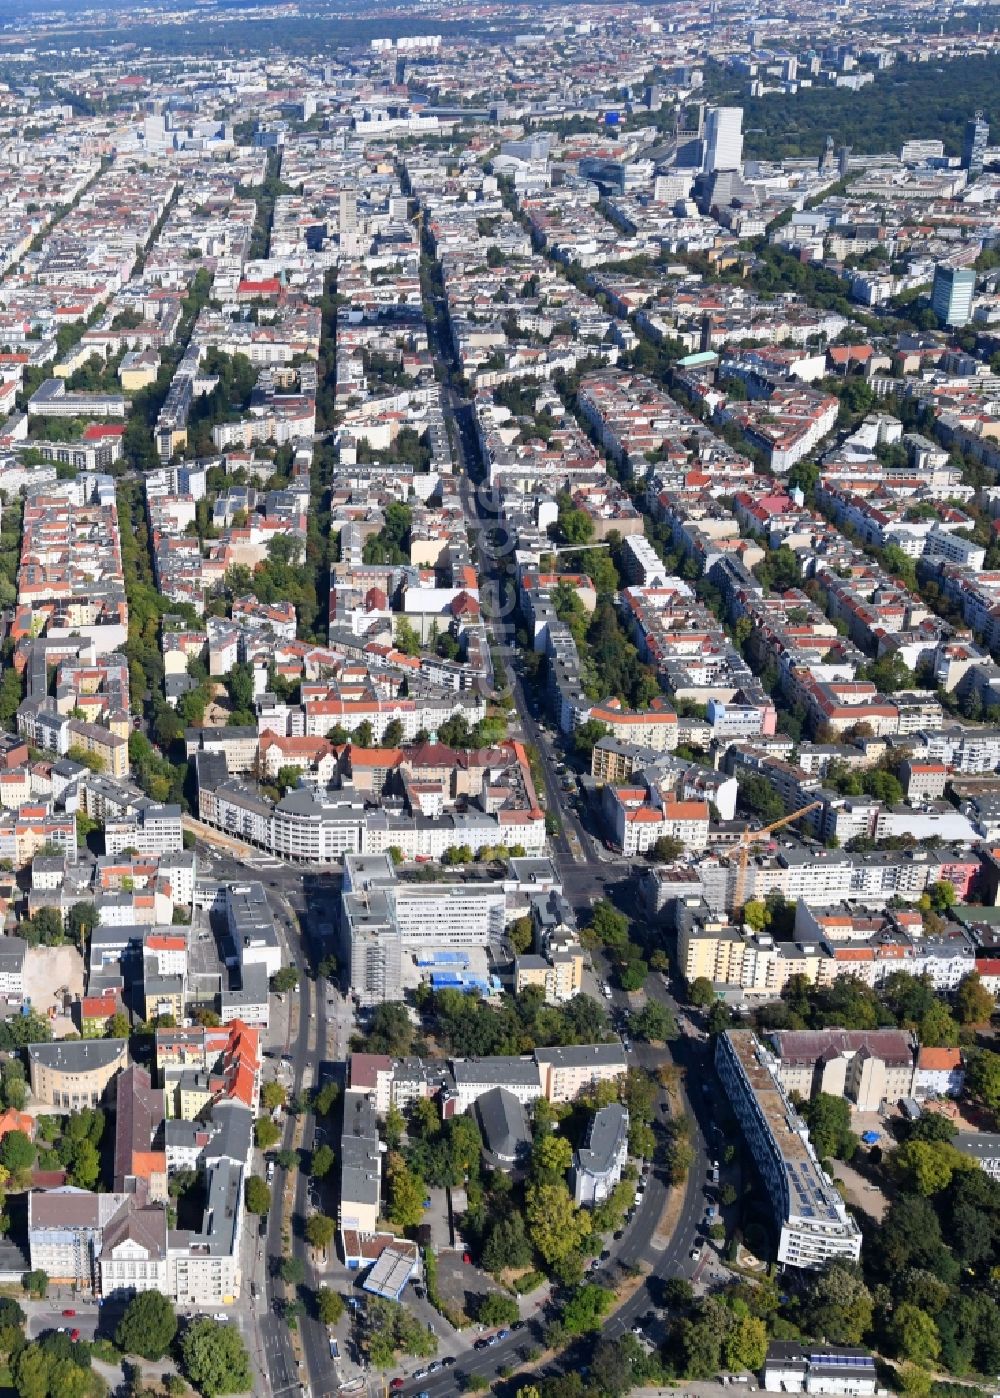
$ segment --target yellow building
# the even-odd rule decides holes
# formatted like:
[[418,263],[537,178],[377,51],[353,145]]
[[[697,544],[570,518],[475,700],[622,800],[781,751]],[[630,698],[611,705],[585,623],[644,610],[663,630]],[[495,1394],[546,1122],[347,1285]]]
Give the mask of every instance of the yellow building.
[[732,926],[709,928],[699,926],[682,928],[678,938],[678,962],[681,973],[688,984],[703,977],[714,983],[729,984],[741,984],[746,946],[742,933]]
[[71,720],[69,726],[69,748],[79,748],[89,755],[97,757],[102,762],[102,772],[120,779],[127,776],[129,768],[128,739],[100,725]]
[[546,1002],[552,1004],[561,1003],[571,999],[582,990],[584,958],[582,947],[576,946],[553,952],[550,956],[528,955],[517,957],[515,961],[515,994],[531,986],[537,986],[543,990]]
[[28,1047],[31,1091],[36,1103],[50,1105],[68,1111],[99,1105],[110,1082],[128,1063],[128,1039],[58,1040],[48,1043],[33,1044]]

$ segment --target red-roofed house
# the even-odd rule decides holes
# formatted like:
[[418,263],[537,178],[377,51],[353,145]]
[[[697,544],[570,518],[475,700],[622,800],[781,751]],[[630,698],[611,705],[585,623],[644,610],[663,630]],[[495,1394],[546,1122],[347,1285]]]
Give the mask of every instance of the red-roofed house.
[[929,1047],[919,1048],[913,1082],[913,1095],[919,1098],[938,1096],[958,1096],[962,1091],[965,1075],[961,1050],[957,1048]]

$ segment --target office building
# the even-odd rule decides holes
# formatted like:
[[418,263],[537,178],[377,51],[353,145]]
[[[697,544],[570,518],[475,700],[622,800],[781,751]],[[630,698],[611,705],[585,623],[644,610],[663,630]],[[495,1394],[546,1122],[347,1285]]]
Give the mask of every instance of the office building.
[[962,168],[969,171],[970,179],[982,173],[989,138],[989,125],[985,120],[981,111],[977,111],[973,119],[967,122],[964,130],[961,162]]
[[743,109],[739,107],[719,107],[709,109],[706,130],[705,173],[710,174],[720,171],[741,171],[743,142],[742,127]]
[[98,1106],[113,1078],[128,1065],[128,1042],[124,1039],[106,1039],[102,1040],[58,1041],[29,1045],[28,1052],[31,1092],[36,1101],[69,1111]]
[[769,1197],[780,1235],[777,1258],[780,1264],[800,1268],[819,1268],[836,1256],[857,1260],[861,1250],[861,1231],[817,1159],[805,1126],[781,1084],[772,1057],[751,1030],[733,1030],[717,1037],[715,1065]]
[[805,1346],[796,1341],[771,1341],[768,1347],[763,1376],[763,1389],[768,1392],[836,1395],[840,1398],[872,1398],[881,1391],[873,1357],[867,1350],[822,1344]]
[[972,301],[975,288],[975,270],[971,267],[954,267],[939,263],[935,269],[931,300],[932,309],[945,326],[962,327],[970,321],[972,312]]

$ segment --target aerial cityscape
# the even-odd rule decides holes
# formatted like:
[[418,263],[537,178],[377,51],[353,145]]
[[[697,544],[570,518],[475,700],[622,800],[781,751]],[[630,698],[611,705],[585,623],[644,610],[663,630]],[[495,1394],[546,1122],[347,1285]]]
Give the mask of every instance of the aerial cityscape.
[[731,1388],[846,1398],[999,1398],[1000,1349],[1000,10],[992,0],[889,5],[490,3],[192,0],[0,1],[0,1398],[390,1397],[721,1398]]

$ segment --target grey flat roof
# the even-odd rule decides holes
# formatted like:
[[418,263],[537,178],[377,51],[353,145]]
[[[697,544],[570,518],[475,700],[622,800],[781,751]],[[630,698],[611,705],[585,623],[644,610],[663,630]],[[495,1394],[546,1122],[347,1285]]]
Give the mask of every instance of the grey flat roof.
[[974,1132],[963,1132],[953,1138],[953,1145],[965,1155],[981,1162],[985,1160],[1000,1160],[1000,1133]]
[[537,1086],[539,1081],[537,1064],[530,1057],[495,1056],[486,1058],[454,1059],[452,1065],[456,1086],[460,1086],[464,1083],[487,1083],[502,1087],[515,1083]]
[[539,1049],[534,1050],[536,1061],[540,1063],[550,1063],[555,1067],[621,1066],[623,1073],[627,1066],[626,1057],[621,1041],[616,1039],[613,1043],[580,1045]]

